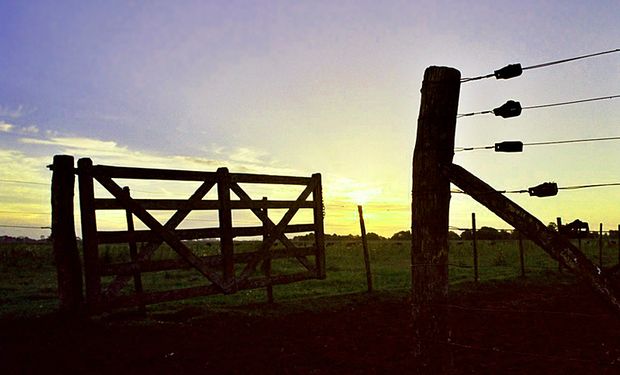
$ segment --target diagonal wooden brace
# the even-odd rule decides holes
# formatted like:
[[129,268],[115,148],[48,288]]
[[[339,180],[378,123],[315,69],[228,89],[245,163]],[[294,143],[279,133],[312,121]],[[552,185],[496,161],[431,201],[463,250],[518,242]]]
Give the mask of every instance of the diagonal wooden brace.
[[486,207],[542,248],[554,258],[571,271],[580,279],[590,284],[605,301],[609,303],[616,313],[620,313],[620,300],[618,292],[603,271],[589,260],[581,251],[561,235],[545,226],[541,221],[478,178],[460,166],[453,164],[443,171],[449,176],[450,181],[480,203]]
[[130,197],[121,190],[123,189],[110,178],[106,176],[96,176],[97,181],[108,190],[111,194],[155,233],[157,234],[175,251],[190,264],[221,289],[227,293],[231,290],[232,285],[226,285],[220,275],[213,269],[204,264],[201,259],[194,254],[176,235],[171,229],[165,227],[142,207]]

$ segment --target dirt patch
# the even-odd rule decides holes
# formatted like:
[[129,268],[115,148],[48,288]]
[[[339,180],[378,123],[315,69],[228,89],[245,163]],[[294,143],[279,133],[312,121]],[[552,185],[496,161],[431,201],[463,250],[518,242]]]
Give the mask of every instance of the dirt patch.
[[[230,312],[211,312],[194,307],[166,314],[150,314],[147,321],[120,315],[78,323],[69,323],[53,316],[27,320],[5,320],[0,322],[0,373],[145,373],[158,374],[181,373],[268,373],[297,374],[403,373],[412,371],[410,351],[411,343],[409,304],[405,293],[376,293],[297,301],[273,306],[263,305],[245,306]],[[452,352],[456,373],[521,374],[620,374],[620,320],[586,288],[578,285],[553,284],[544,286],[513,282],[471,286],[452,294],[450,305],[451,343],[445,347]]]

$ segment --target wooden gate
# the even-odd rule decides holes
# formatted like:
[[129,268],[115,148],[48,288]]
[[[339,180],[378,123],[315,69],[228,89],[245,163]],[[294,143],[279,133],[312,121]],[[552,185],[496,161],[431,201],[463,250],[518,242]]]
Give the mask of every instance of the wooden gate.
[[[319,173],[308,177],[277,176],[231,173],[224,167],[212,172],[119,167],[93,164],[89,158],[79,160],[75,172],[78,177],[83,249],[85,291],[85,305],[90,313],[98,312],[120,307],[143,306],[147,304],[222,293],[229,294],[245,289],[258,288],[310,279],[325,279],[325,263],[321,177]],[[132,199],[129,188],[120,186],[114,179],[133,180],[191,181],[199,182],[199,187],[186,199]],[[141,285],[145,273],[185,269],[196,270],[202,277],[201,285],[167,290],[148,291]],[[253,199],[240,184],[298,185],[302,190],[296,200],[283,200]],[[104,210],[121,210],[126,212],[127,229],[119,231],[103,231],[98,229],[96,212]],[[178,229],[191,211],[217,211],[217,227]],[[103,245],[128,243],[129,261],[113,263],[101,261],[100,249]],[[261,222],[260,226],[234,226],[233,211],[248,210]],[[218,247],[217,254],[205,255],[192,250],[191,240],[212,239],[210,243]],[[279,274],[271,269],[272,259],[293,259],[300,269]],[[235,252],[239,242],[232,242],[237,237],[261,237],[262,241],[249,251]],[[314,243],[301,246],[290,240],[287,233],[314,232]],[[312,210],[313,223],[291,225],[291,220],[301,210]],[[177,255],[174,259],[153,259],[153,255],[165,244]],[[165,210],[174,213],[163,223],[152,215],[152,210]],[[269,217],[268,209],[286,209],[284,214],[277,223]],[[103,187],[113,198],[95,197],[95,185]],[[138,219],[147,229],[135,230],[134,217]],[[211,190],[217,190],[217,199],[204,199]],[[126,288],[133,278],[133,287]],[[64,291],[60,290],[62,304]],[[62,172],[54,168],[54,174]],[[59,289],[61,275],[59,265]]]

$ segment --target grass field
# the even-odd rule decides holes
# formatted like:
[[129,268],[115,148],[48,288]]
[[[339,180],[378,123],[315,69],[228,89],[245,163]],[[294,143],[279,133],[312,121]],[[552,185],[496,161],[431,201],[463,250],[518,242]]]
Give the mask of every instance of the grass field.
[[[42,244],[0,244],[0,317],[31,316],[43,315],[57,310],[56,272],[50,245]],[[273,287],[276,301],[302,300],[306,298],[334,296],[366,291],[366,283],[361,244],[349,241],[327,242],[327,280],[313,280]],[[410,246],[408,242],[388,241],[376,241],[369,244],[374,287],[378,291],[407,291],[410,287]],[[515,240],[500,241],[478,241],[480,282],[516,279],[520,277],[518,244]],[[160,304],[149,307],[149,311],[166,311],[199,305],[217,310],[264,302],[266,298],[264,289],[242,291],[230,296],[220,295]],[[472,244],[468,241],[450,241],[450,274],[451,288],[459,289],[473,280],[472,255]],[[205,279],[191,269],[143,274],[146,291],[202,285]],[[525,267],[527,280],[540,281],[559,276],[557,264],[543,251],[529,241],[525,241]],[[121,246],[102,246],[99,251],[103,262],[128,261],[127,249]],[[617,264],[618,255],[617,244],[604,241],[603,264],[609,266]],[[598,263],[598,240],[585,240],[582,245],[585,253],[593,262]],[[217,244],[194,243],[196,253],[205,255],[217,252]],[[274,261],[274,272],[291,270],[294,262],[289,260]],[[157,251],[155,259],[175,257],[170,249],[163,248]],[[257,244],[247,243],[236,243],[236,251],[246,251]]]

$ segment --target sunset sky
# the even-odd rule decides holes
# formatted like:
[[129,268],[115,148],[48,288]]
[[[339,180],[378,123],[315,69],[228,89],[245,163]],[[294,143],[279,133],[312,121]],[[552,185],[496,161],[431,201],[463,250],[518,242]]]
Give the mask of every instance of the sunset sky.
[[[464,77],[482,75],[517,61],[526,66],[620,47],[620,1],[583,1],[213,1],[7,1],[0,1],[0,235],[49,236],[49,230],[8,226],[50,226],[50,164],[55,153],[92,158],[95,164],[190,169],[213,171],[224,165],[234,172],[297,175],[322,174],[326,208],[326,233],[359,233],[356,205],[363,202],[367,231],[387,236],[410,227],[411,166],[423,73],[431,64],[458,68]],[[560,186],[620,182],[620,140],[581,144],[528,147],[520,154],[502,154],[486,151],[456,153],[455,161],[498,189],[522,189],[552,180]],[[492,109],[513,98],[528,106],[620,94],[620,52],[524,73],[521,77],[503,81],[492,79],[462,84],[459,113]],[[456,146],[487,146],[506,139],[531,142],[620,136],[620,99],[525,111],[519,118],[503,119],[490,115],[458,119]],[[511,197],[547,224],[560,215],[566,223],[577,218],[613,229],[620,223],[620,186],[560,192],[557,197],[535,198],[523,194]],[[470,198],[456,193],[452,198],[450,226],[469,227],[471,212],[476,212],[479,226],[510,227]],[[123,221],[107,220],[101,229],[122,227]],[[159,186],[141,186],[145,192],[160,192]]]

